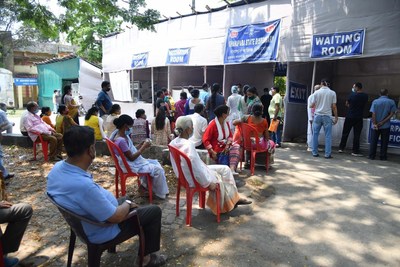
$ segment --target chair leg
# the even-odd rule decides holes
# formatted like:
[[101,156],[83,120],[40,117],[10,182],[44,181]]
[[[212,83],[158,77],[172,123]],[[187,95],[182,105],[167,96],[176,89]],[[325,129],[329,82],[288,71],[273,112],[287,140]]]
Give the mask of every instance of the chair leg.
[[147,176],[147,184],[149,195],[149,202],[152,203],[153,197],[152,186],[152,182],[151,177],[148,173],[146,176]]
[[119,198],[119,174],[117,169],[116,168],[115,179],[115,192],[116,198]]
[[36,154],[37,152],[36,143],[33,144],[33,148],[34,158],[32,159],[36,160]]
[[216,195],[217,207],[217,223],[220,223],[220,213],[221,213],[220,209],[221,209],[220,205],[221,203],[220,198],[221,200],[220,192],[220,188],[218,187],[216,191]]
[[97,248],[97,246],[88,246],[88,267],[100,267],[100,261],[101,259],[102,251]]
[[48,142],[42,142],[42,151],[44,156],[44,160],[47,161],[48,161]]
[[177,185],[176,200],[176,216],[178,217],[180,213],[180,186],[181,188],[179,181]]
[[4,262],[3,258],[4,259],[2,246],[2,242],[0,240],[0,267],[4,267]]
[[126,178],[122,173],[121,175],[121,196],[125,196],[126,194]]
[[204,209],[205,207],[205,201],[206,195],[205,197],[206,192],[204,190],[203,192],[199,192],[199,204],[200,208]]
[[191,217],[192,209],[193,193],[194,193],[190,188],[186,193],[186,202],[187,207],[186,216],[186,224],[187,226],[191,226]]
[[68,254],[67,267],[71,267],[72,263],[72,261],[74,250],[75,243],[76,239],[76,234],[72,231],[74,230],[70,229],[71,232],[70,237],[69,247]]
[[254,175],[255,167],[255,157],[256,153],[252,152],[251,153],[250,167],[251,169],[251,175]]
[[266,161],[265,165],[266,169],[266,173],[268,173],[269,167],[269,159],[270,155],[267,151],[266,153]]

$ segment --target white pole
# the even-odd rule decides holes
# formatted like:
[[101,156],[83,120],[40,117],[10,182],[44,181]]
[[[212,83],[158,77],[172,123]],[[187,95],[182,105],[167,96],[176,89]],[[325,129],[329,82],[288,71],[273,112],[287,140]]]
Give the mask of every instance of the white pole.
[[225,98],[225,88],[226,80],[225,82],[226,76],[226,65],[223,65],[223,79],[222,90],[222,94]]
[[315,60],[313,66],[313,71],[311,85],[311,95],[314,91],[314,84],[315,80],[316,68],[317,63]]
[[207,66],[204,66],[203,69],[203,79],[204,79],[203,83],[207,83]]

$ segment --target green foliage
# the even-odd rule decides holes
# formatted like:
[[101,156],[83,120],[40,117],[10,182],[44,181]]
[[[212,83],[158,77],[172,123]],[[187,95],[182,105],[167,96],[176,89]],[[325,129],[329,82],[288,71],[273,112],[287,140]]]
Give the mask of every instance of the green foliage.
[[279,94],[280,93],[281,95],[285,95],[286,93],[286,78],[285,76],[281,77],[283,76],[275,76],[274,79],[274,86],[276,86],[280,88]]
[[42,35],[42,39],[57,41],[60,33],[67,33],[67,39],[70,43],[79,47],[77,54],[93,62],[101,64],[102,50],[101,38],[110,34],[121,31],[123,23],[134,24],[140,29],[154,30],[154,25],[158,20],[160,15],[158,11],[150,9],[144,11],[144,13],[140,13],[139,9],[146,6],[145,0],[123,0],[124,6],[116,5],[121,2],[117,0],[58,0],[58,4],[65,9],[65,13],[57,17],[37,0],[4,0],[4,2],[0,1],[0,13],[6,15],[0,19],[0,25],[4,28],[10,28],[10,25],[18,21],[23,22],[23,26],[26,30],[30,30],[38,32]]

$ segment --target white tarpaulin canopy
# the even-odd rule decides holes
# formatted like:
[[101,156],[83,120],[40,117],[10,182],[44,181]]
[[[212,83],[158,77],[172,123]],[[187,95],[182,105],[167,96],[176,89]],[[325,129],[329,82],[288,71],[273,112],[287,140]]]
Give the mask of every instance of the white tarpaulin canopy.
[[97,96],[101,89],[102,77],[102,73],[100,69],[80,58],[79,79],[79,93],[84,99],[80,100],[86,109],[89,109],[94,103],[97,97]]

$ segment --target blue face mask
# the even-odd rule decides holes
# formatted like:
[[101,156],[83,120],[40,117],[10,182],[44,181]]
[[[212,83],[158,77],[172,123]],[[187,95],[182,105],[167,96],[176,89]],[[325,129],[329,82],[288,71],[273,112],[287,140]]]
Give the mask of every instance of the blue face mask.
[[130,127],[129,129],[125,131],[125,135],[127,136],[131,135],[132,131],[132,130]]
[[33,112],[35,114],[37,114],[39,111],[38,107],[37,109],[34,109]]

